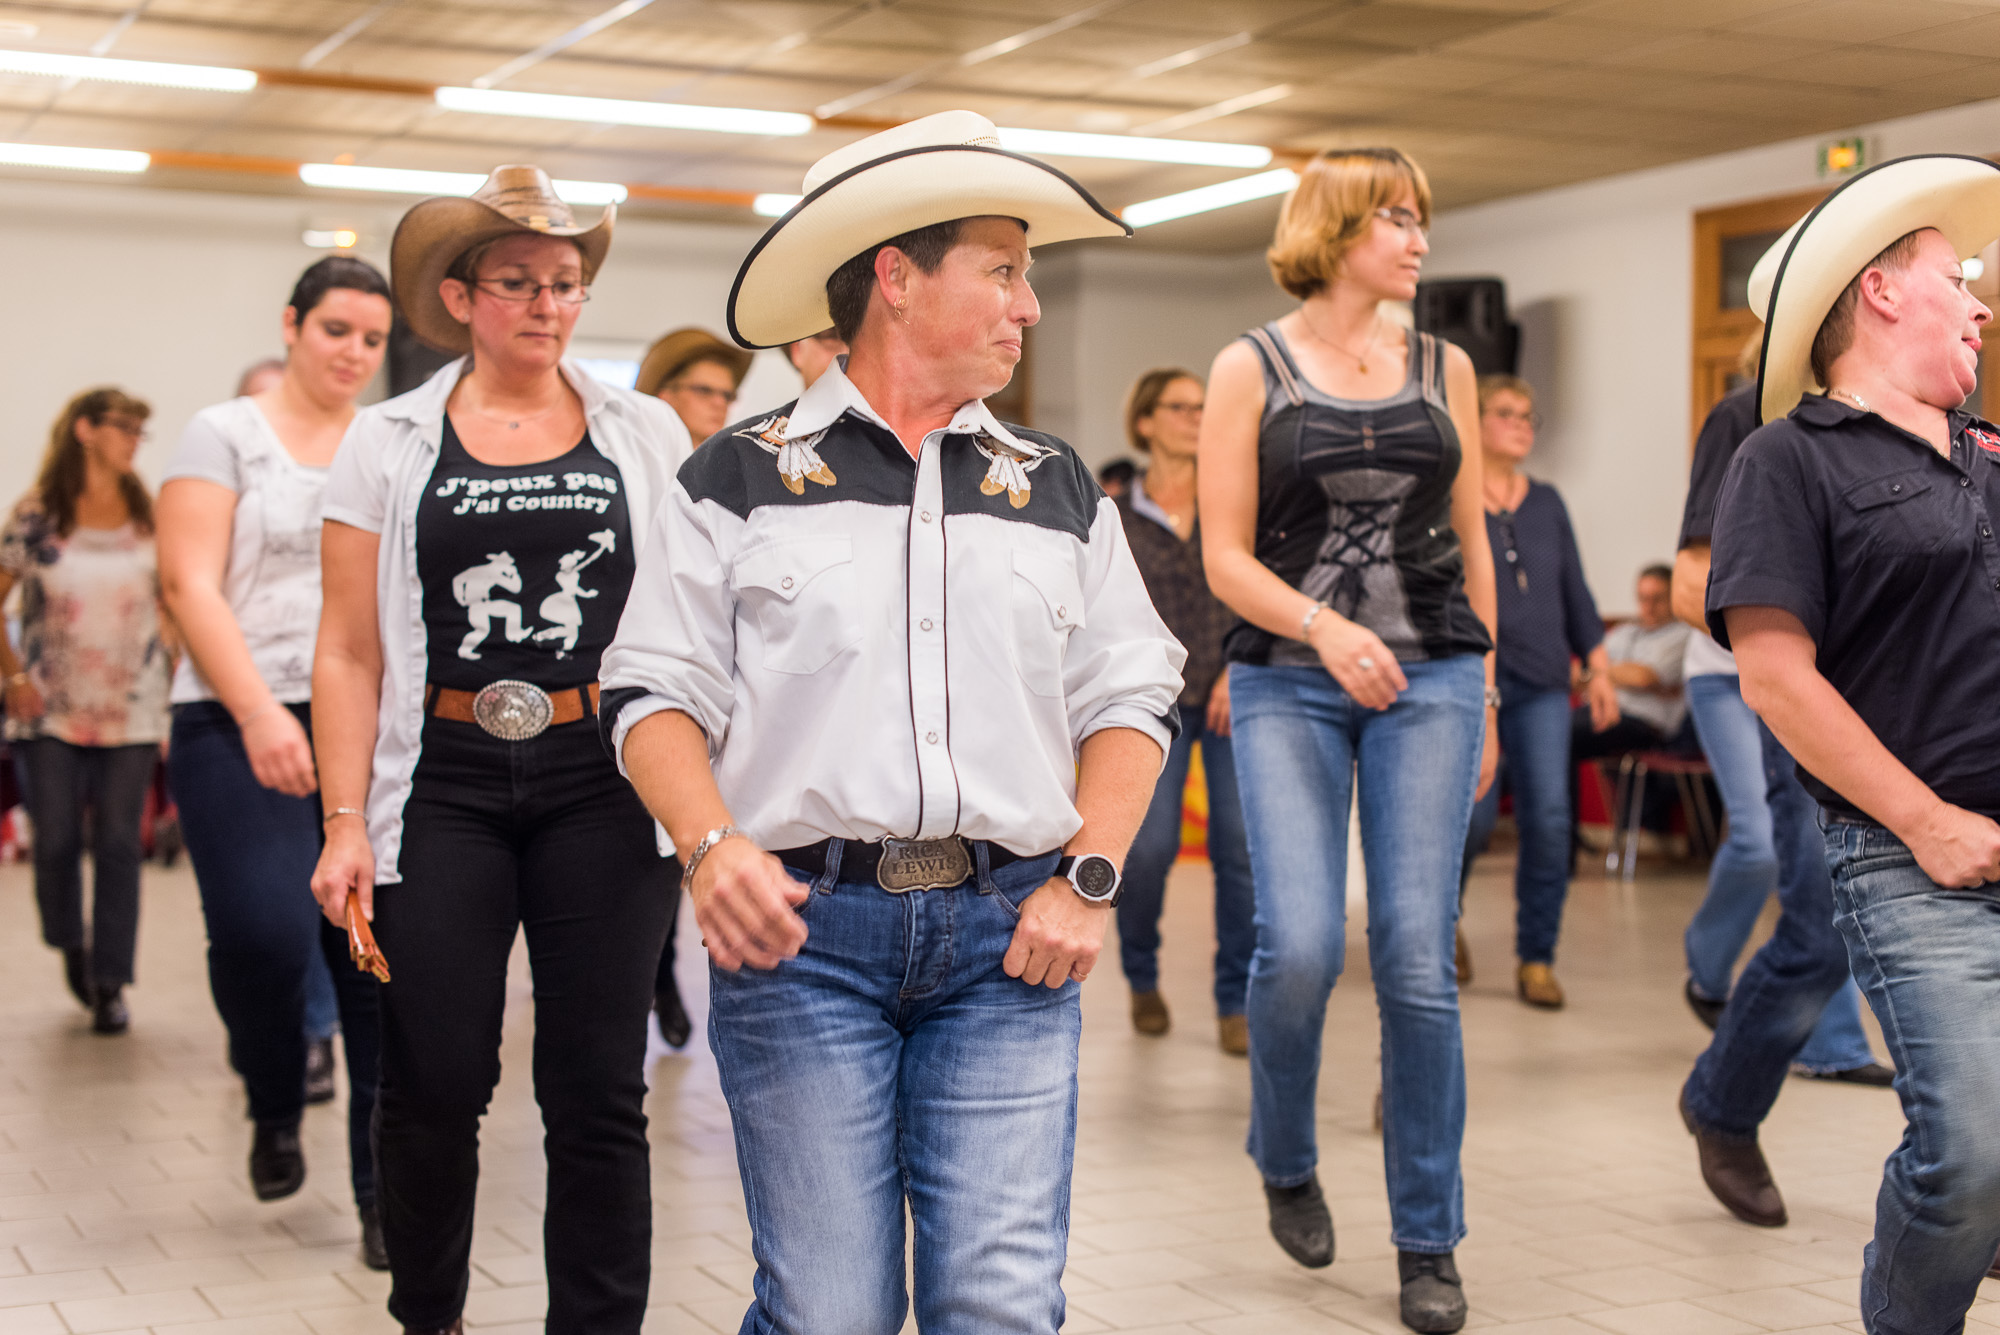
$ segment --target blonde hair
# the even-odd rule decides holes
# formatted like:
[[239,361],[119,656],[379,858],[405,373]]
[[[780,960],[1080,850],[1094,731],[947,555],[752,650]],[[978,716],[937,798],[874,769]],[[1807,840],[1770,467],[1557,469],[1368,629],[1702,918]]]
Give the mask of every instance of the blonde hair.
[[1133,385],[1126,399],[1124,421],[1128,442],[1133,449],[1142,453],[1150,452],[1150,442],[1139,433],[1138,422],[1154,413],[1163,394],[1171,384],[1183,379],[1202,385],[1202,378],[1189,371],[1178,368],[1158,368],[1145,373]]
[[1420,224],[1428,228],[1431,218],[1431,194],[1424,171],[1410,158],[1395,148],[1330,149],[1313,158],[1301,172],[1299,182],[1288,196],[1266,257],[1275,281],[1284,291],[1302,300],[1325,288],[1336,278],[1343,256],[1366,235],[1378,209],[1392,206],[1406,189],[1415,195]]
[[1488,408],[1493,397],[1501,393],[1513,393],[1525,399],[1532,409],[1535,400],[1534,390],[1529,382],[1515,375],[1504,373],[1489,373],[1478,378],[1476,383],[1478,411],[1483,414]]

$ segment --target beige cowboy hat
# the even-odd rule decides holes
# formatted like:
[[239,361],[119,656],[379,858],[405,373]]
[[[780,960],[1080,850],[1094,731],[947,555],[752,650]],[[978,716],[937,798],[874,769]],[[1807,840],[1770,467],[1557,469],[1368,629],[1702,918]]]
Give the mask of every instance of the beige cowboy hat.
[[802,200],[772,225],[747,256],[735,280],[727,306],[729,333],[746,348],[776,347],[817,334],[832,325],[824,287],[836,268],[864,250],[908,231],[961,218],[994,215],[1018,218],[1027,225],[1029,243],[1037,247],[1080,238],[1130,236],[1132,229],[1094,199],[1077,181],[1036,159],[1001,148],[994,123],[968,110],[930,115],[859,140],[819,159],[805,174]]
[[391,244],[391,284],[401,315],[419,339],[439,349],[459,353],[471,352],[470,332],[448,312],[438,289],[452,263],[467,250],[484,242],[523,231],[576,239],[582,250],[584,283],[592,282],[608,250],[615,222],[615,206],[607,205],[594,227],[578,227],[570,206],[558,197],[549,178],[538,166],[506,165],[495,168],[485,183],[468,197],[434,197],[415,204],[400,220]]
[[1982,158],[1942,154],[1904,157],[1880,164],[1844,182],[1780,237],[1755,265],[1748,281],[1749,303],[1765,324],[1759,367],[1760,420],[1767,422],[1787,415],[1806,392],[1824,392],[1811,371],[1810,352],[1819,330],[1840,294],[1873,258],[1904,235],[1920,229],[1938,229],[1962,257],[1974,255],[2000,235],[2000,165]]
[[655,342],[646,352],[640,366],[634,387],[639,393],[650,396],[655,395],[680,372],[698,359],[712,360],[725,365],[739,389],[753,359],[753,353],[724,341],[708,331],[695,327],[687,327],[668,333]]

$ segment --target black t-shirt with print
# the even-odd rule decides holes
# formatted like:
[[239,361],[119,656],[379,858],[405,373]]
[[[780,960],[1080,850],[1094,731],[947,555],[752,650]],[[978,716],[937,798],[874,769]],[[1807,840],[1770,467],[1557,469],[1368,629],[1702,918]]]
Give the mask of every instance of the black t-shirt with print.
[[632,529],[620,470],[585,436],[573,449],[555,459],[527,466],[502,467],[480,463],[466,451],[447,417],[440,456],[417,509],[416,544],[428,646],[428,679],[441,686],[473,691],[502,678],[524,680],[549,690],[585,685],[598,677],[600,656],[613,637],[633,579]]

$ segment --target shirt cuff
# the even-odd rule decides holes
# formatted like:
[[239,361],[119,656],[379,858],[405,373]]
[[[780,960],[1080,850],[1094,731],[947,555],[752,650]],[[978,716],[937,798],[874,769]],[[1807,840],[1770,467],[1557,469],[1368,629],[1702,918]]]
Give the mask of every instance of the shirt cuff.
[[1176,705],[1167,716],[1157,715],[1138,705],[1113,705],[1101,711],[1085,726],[1077,740],[1077,746],[1080,752],[1083,742],[1096,733],[1113,728],[1128,728],[1150,737],[1161,748],[1163,769],[1166,755],[1180,731],[1179,709]]
[[620,707],[613,721],[610,740],[613,757],[621,775],[629,780],[623,753],[624,742],[632,728],[647,717],[676,708],[673,702],[662,696],[649,694],[629,701]]
[[322,519],[338,522],[363,531],[377,534],[381,533],[383,526],[379,517],[369,515],[339,505],[325,505],[322,510]]
[[1725,617],[1728,608],[1755,606],[1773,607],[1792,614],[1798,618],[1816,645],[1823,636],[1823,608],[1796,584],[1768,575],[1739,575],[1719,583],[1712,581],[1706,595],[1705,618],[1715,641],[1725,649],[1731,648]]

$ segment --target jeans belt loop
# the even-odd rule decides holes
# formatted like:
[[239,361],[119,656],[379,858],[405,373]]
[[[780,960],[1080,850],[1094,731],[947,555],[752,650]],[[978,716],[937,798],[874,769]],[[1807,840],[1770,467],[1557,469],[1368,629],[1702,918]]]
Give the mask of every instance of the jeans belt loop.
[[973,857],[978,893],[983,896],[992,894],[996,889],[991,868],[990,845],[986,840],[969,841]]
[[832,894],[838,882],[843,852],[847,841],[839,838],[833,838],[828,841],[826,858],[821,873],[812,885],[814,889],[828,894]]

